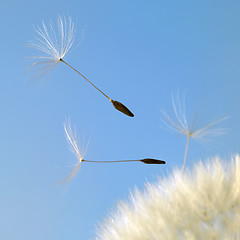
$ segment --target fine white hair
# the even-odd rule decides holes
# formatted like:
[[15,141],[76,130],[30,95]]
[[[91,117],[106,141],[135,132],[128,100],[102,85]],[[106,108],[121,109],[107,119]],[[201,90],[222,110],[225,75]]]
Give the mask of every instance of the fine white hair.
[[183,239],[190,240],[205,239],[203,240],[214,239],[222,240],[231,239],[240,239],[240,155],[235,155],[230,162],[226,162],[217,157],[205,162],[199,162],[191,169],[185,171],[175,170],[171,176],[164,179],[160,179],[156,184],[147,184],[145,191],[141,192],[137,190],[130,197],[130,202],[121,202],[114,213],[102,223],[98,227],[96,240],[103,240],[170,240]]

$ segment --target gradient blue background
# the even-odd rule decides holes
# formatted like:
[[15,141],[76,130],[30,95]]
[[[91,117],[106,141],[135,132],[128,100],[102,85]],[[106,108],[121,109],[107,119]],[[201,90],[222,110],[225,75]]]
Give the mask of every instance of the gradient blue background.
[[[71,240],[94,238],[96,226],[115,208],[118,199],[128,199],[129,189],[136,187],[143,189],[146,181],[155,182],[158,176],[166,176],[176,167],[181,167],[185,148],[186,138],[164,130],[160,121],[161,109],[172,112],[171,95],[176,92],[185,93],[188,116],[226,115],[232,117],[218,126],[228,128],[228,134],[214,139],[210,142],[190,142],[187,166],[191,166],[195,161],[218,154],[224,158],[240,152],[239,138],[240,64],[240,2],[215,0],[187,1],[72,1],[34,1],[0,0],[1,53],[0,64],[0,109],[1,113],[0,126],[0,239]],[[115,110],[110,103],[86,82],[66,66],[60,63],[57,68],[42,88],[33,84],[26,84],[30,77],[24,74],[27,63],[25,57],[39,55],[37,51],[26,46],[27,42],[34,39],[33,25],[40,25],[42,20],[56,19],[58,15],[72,16],[77,26],[77,40],[84,29],[85,40],[64,58],[111,97],[124,103],[133,111],[136,117],[130,118]],[[148,166],[140,163],[104,165],[84,164],[70,186],[55,184],[67,175],[76,161],[74,155],[70,152],[65,138],[63,126],[66,117],[70,118],[72,124],[76,126],[79,136],[91,140],[86,158],[93,160],[115,160],[151,157],[167,160],[167,166]]]

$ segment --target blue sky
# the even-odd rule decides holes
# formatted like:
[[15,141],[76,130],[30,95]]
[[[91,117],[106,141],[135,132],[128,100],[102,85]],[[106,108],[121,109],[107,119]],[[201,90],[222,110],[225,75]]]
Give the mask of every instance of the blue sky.
[[[186,141],[186,137],[171,133],[163,129],[161,121],[161,110],[172,111],[171,95],[178,92],[186,95],[187,116],[206,117],[210,115],[219,116],[230,116],[229,120],[218,125],[227,129],[228,134],[214,138],[211,142],[190,141],[187,166],[191,166],[195,161],[213,156],[217,154],[224,158],[240,152],[239,138],[240,64],[240,1],[203,0],[199,1],[116,1],[26,1],[0,0],[1,47],[0,72],[1,85],[0,92],[0,106],[1,112],[0,137],[0,187],[1,191],[0,204],[0,239],[20,239],[59,239],[94,239],[96,226],[114,209],[119,199],[127,199],[130,190],[137,188],[142,189],[147,181],[153,182],[159,177],[168,175],[173,169],[182,165]],[[40,25],[42,21],[56,20],[59,15],[71,16],[76,25],[76,40],[80,39],[83,30],[85,39],[63,59],[68,62],[114,99],[123,102],[135,114],[135,118],[130,118],[115,110],[110,102],[74,72],[60,63],[43,87],[26,81],[31,77],[25,73],[27,62],[26,57],[38,55],[37,50],[27,47],[27,42],[34,40],[33,25]],[[149,157],[167,160],[167,165],[121,164],[104,165],[84,164],[70,186],[55,184],[66,176],[77,159],[69,150],[64,133],[63,124],[66,118],[70,118],[80,137],[90,141],[86,158],[93,160],[111,160],[132,159]]]

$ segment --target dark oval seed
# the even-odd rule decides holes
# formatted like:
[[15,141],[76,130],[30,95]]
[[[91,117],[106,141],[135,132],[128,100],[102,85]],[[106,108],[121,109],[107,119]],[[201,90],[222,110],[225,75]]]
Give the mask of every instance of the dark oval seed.
[[134,115],[126,106],[121,103],[117,101],[111,100],[112,103],[115,108],[119,111],[131,117],[134,117]]
[[144,159],[140,160],[142,162],[146,164],[165,164],[166,162],[162,160],[153,159],[149,158]]

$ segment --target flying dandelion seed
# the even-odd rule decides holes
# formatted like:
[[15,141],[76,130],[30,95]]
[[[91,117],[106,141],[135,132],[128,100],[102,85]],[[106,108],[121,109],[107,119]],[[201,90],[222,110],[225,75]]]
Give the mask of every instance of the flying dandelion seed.
[[162,121],[167,127],[175,132],[182,134],[187,136],[187,140],[185,149],[184,160],[182,169],[184,170],[186,162],[186,160],[189,144],[190,138],[194,138],[198,139],[202,138],[211,137],[217,136],[226,133],[225,129],[221,128],[214,128],[217,124],[229,118],[227,117],[217,118],[213,119],[208,122],[204,121],[204,123],[203,123],[199,121],[194,121],[189,124],[186,118],[184,99],[181,102],[179,95],[177,95],[175,99],[172,95],[172,102],[175,119],[171,118],[165,111],[162,111]]
[[51,20],[48,25],[42,22],[42,27],[36,27],[35,30],[36,36],[36,42],[31,42],[30,45],[45,54],[44,56],[40,56],[32,57],[33,62],[29,66],[28,70],[36,70],[34,77],[38,79],[45,78],[44,83],[49,76],[51,72],[55,69],[57,65],[61,62],[68,66],[82,77],[88,82],[103,95],[113,104],[114,108],[123,113],[131,117],[134,117],[134,115],[126,106],[119,102],[112,99],[102,91],[82,74],[65,61],[63,59],[65,55],[69,52],[73,45],[74,40],[75,36],[75,32],[74,23],[70,17],[67,22],[66,17],[60,17],[59,15],[58,20],[57,29],[54,25]]
[[98,227],[97,232],[96,240],[163,240],[197,240],[201,239],[208,240],[212,239],[219,240],[240,240],[240,170],[240,156],[236,155],[231,161],[224,161],[216,157],[210,160],[196,163],[192,169],[187,169],[183,171],[175,169],[171,175],[167,177],[162,177],[155,183],[147,183],[144,191],[137,190],[130,194],[129,201],[120,201],[115,211],[108,216]]
[[77,162],[72,170],[68,176],[63,180],[58,183],[60,183],[71,182],[72,180],[77,174],[81,166],[82,162],[93,163],[117,163],[136,162],[141,162],[145,164],[165,164],[166,162],[162,160],[155,159],[149,158],[133,160],[125,160],[107,161],[103,161],[99,160],[97,161],[84,159],[86,152],[87,147],[83,148],[84,147],[80,147],[80,142],[77,137],[76,132],[73,132],[71,126],[70,121],[67,121],[64,125],[65,134],[66,134],[67,141],[70,147],[70,149],[76,157],[77,158]]

